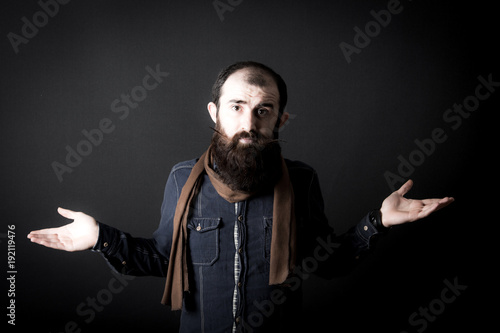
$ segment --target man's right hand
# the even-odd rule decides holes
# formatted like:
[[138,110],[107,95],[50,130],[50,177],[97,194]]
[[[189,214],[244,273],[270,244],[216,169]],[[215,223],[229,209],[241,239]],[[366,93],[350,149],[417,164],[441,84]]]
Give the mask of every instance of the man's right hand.
[[98,224],[94,218],[81,212],[76,212],[58,207],[58,213],[61,215],[69,219],[73,219],[73,222],[64,226],[57,228],[44,229],[30,232],[27,237],[33,242],[47,247],[71,252],[76,251],[81,251],[91,249],[97,241],[99,232]]

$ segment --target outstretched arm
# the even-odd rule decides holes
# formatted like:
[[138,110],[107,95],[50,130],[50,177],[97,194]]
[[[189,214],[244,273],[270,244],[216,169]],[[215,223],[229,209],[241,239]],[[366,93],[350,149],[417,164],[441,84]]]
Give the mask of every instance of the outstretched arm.
[[135,238],[128,234],[114,228],[98,222],[92,217],[84,213],[58,208],[58,213],[69,219],[73,219],[73,222],[61,227],[45,229],[30,232],[27,237],[33,242],[50,248],[72,252],[77,251],[92,250],[101,254],[116,271],[126,275],[141,276],[147,275],[156,276],[165,276],[168,268],[168,258],[163,256],[158,250],[154,239]]
[[99,228],[96,220],[92,217],[86,214],[65,209],[58,207],[58,213],[66,218],[74,220],[73,222],[62,227],[45,229],[30,232],[27,237],[33,242],[50,248],[72,252],[77,251],[81,251],[91,249],[97,241],[99,233]]
[[386,227],[388,227],[409,222],[412,222],[423,218],[453,202],[454,198],[450,197],[446,197],[438,199],[428,199],[418,200],[405,198],[404,195],[410,190],[413,185],[413,180],[408,180],[408,181],[386,198],[383,202],[380,210],[382,223]]

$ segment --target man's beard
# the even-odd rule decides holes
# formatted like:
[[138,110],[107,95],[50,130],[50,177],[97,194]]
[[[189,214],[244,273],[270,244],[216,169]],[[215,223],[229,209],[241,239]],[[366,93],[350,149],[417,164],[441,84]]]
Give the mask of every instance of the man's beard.
[[[255,131],[236,133],[231,140],[225,135],[221,129],[216,126],[215,132],[212,138],[212,156],[216,171],[223,182],[233,190],[238,190],[250,193],[255,193],[260,191],[265,188],[273,188],[282,175],[282,166],[281,149],[278,140],[267,138]],[[252,139],[252,143],[240,143],[241,138],[248,138]]]

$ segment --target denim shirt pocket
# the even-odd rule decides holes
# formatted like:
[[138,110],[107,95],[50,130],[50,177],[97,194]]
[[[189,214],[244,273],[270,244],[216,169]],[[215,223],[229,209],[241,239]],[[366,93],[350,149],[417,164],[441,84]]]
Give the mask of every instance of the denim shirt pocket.
[[187,231],[189,232],[188,244],[191,260],[193,265],[212,265],[219,259],[219,232],[220,218],[193,218],[188,221],[187,227],[191,230]]
[[271,217],[264,217],[263,220],[263,233],[264,237],[263,242],[263,254],[265,259],[269,264],[270,262],[271,243],[272,239],[272,230],[273,218]]

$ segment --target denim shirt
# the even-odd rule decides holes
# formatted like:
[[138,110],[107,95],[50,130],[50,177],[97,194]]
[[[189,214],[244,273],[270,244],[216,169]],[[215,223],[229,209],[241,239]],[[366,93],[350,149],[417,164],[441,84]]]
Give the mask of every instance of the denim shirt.
[[[184,295],[180,332],[276,332],[296,330],[299,326],[302,281],[312,273],[328,278],[347,273],[370,246],[377,232],[368,215],[344,235],[336,236],[324,214],[324,205],[317,175],[312,168],[301,162],[286,160],[295,196],[295,210],[297,226],[297,266],[293,275],[281,285],[269,285],[270,249],[273,219],[273,188],[242,202],[230,203],[219,196],[206,174],[203,180],[202,186],[188,217],[188,262],[190,291]],[[100,252],[116,271],[127,275],[142,276],[147,275],[165,277],[167,272],[172,241],[173,223],[176,205],[183,187],[197,159],[176,164],[170,173],[165,189],[159,226],[151,239],[138,238],[99,222],[99,238],[92,251]]]

